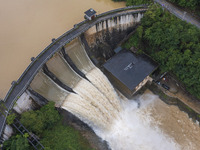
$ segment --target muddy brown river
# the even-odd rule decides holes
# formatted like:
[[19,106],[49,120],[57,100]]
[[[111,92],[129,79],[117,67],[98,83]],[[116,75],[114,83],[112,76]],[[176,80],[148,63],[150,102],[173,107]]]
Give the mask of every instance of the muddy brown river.
[[[149,106],[145,108],[144,113],[149,113],[153,120],[152,123],[152,127],[156,127],[156,126],[161,129],[162,133],[167,135],[171,138],[179,145],[181,150],[199,150],[200,146],[200,132],[199,123],[197,122],[193,122],[191,118],[190,120],[188,116],[185,112],[179,110],[178,106],[168,105],[161,100],[160,101],[159,97],[154,97],[153,101]],[[149,95],[153,95],[151,91],[147,90],[142,96],[144,101],[149,101]]]

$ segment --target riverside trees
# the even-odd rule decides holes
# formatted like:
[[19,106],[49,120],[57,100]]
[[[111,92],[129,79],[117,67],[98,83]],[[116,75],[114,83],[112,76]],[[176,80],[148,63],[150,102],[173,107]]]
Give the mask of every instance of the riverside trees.
[[[160,65],[161,71],[170,71],[174,73],[185,85],[188,91],[192,94],[198,98],[200,98],[200,51],[199,53],[200,45],[200,30],[196,28],[196,27],[181,20],[172,15],[168,12],[163,10],[159,5],[152,5],[149,9],[145,14],[141,21],[141,25],[138,29],[136,35],[138,39],[139,44],[132,42],[132,46],[139,45],[138,48],[143,50],[157,61]],[[130,48],[130,42],[128,41],[129,46]]]
[[188,8],[192,10],[198,9],[196,8],[200,5],[200,1],[198,0],[168,0],[170,1],[176,4],[177,4],[182,7]]

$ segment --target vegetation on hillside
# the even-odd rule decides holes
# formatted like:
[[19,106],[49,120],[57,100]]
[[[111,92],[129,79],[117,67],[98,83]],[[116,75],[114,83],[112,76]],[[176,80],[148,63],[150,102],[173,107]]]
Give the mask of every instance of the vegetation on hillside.
[[[39,110],[33,111],[29,111],[22,114],[21,117],[20,122],[30,131],[34,133],[40,138],[40,142],[42,143],[46,150],[67,150],[65,149],[72,150],[87,150],[92,149],[87,141],[84,137],[82,137],[80,133],[70,126],[63,125],[62,123],[62,119],[57,110],[55,110],[54,103],[55,102],[49,102],[48,104],[44,106]],[[32,148],[28,143],[27,139],[26,138],[19,135],[15,135],[17,136],[12,136],[8,141],[4,142],[4,149],[9,150],[25,150],[32,149]]]
[[8,140],[4,142],[3,149],[8,150],[29,150],[30,148],[30,146],[28,142],[27,137],[25,137],[20,135],[16,135],[14,136],[13,136]]
[[[159,5],[152,5],[149,9],[145,14],[141,21],[141,26],[137,30],[136,35],[133,35],[125,45],[127,47],[136,46],[138,45],[137,49],[142,49],[159,63],[162,71],[170,71],[174,73],[185,85],[188,91],[192,94],[198,98],[200,98],[200,50],[199,52],[200,46],[200,30],[196,28],[196,27],[181,20],[172,15],[168,12],[163,10]],[[129,41],[138,37],[137,43]]]
[[192,9],[190,10],[194,10],[197,9],[200,4],[200,1],[198,0],[168,0],[182,7]]
[[89,144],[86,139],[83,138],[78,131],[73,128],[69,126],[64,126],[60,123],[58,123],[57,125],[50,130],[45,130],[43,133],[43,138],[41,139],[41,143],[44,145],[46,150],[83,150],[92,150],[92,149],[89,145]]
[[49,102],[48,104],[43,107],[39,110],[33,111],[33,110],[26,112],[24,112],[21,116],[20,122],[29,130],[33,132],[38,135],[41,135],[44,131],[45,130],[49,130],[53,128],[57,122],[61,119],[59,114],[58,113],[55,109],[54,107],[54,103],[53,102]]

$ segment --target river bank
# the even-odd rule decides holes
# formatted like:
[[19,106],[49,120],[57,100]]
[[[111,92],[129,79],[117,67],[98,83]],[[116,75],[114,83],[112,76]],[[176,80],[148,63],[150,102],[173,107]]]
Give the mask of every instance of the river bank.
[[200,115],[196,109],[193,108],[198,108],[198,105],[196,105],[197,101],[193,101],[188,98],[191,98],[187,95],[183,93],[183,95],[181,95],[182,92],[179,88],[179,92],[175,93],[175,94],[167,90],[153,82],[151,84],[147,83],[141,90],[136,93],[136,96],[139,95],[143,94],[145,91],[146,90],[148,89],[153,93],[159,96],[160,99],[164,102],[169,105],[174,105],[178,107],[181,111],[183,111],[188,114],[188,115],[193,121],[194,122],[200,122]]

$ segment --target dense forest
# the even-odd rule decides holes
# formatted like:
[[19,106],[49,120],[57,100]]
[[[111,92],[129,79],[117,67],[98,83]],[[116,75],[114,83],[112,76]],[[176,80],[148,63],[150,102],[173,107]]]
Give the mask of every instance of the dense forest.
[[182,7],[192,9],[190,10],[194,10],[198,9],[198,8],[200,5],[200,0],[168,0]]
[[[38,136],[40,137],[40,141],[43,145],[45,148],[45,150],[67,150],[65,149],[72,150],[92,150],[92,149],[87,141],[84,137],[82,137],[80,133],[69,125],[63,125],[61,116],[59,114],[57,110],[55,110],[54,104],[53,102],[49,102],[48,104],[44,106],[40,109],[35,111],[32,110],[27,112],[24,112],[21,116],[20,122],[30,131],[34,133]],[[26,134],[23,136],[19,135],[16,131],[16,135],[12,136],[9,140],[5,141],[3,146],[5,150],[26,150],[33,149],[33,148],[28,142],[27,137],[30,135]]]
[[175,74],[178,78],[186,87],[189,92],[198,98],[200,98],[200,50],[200,30],[196,28],[196,27],[181,20],[172,15],[167,11],[163,10],[159,5],[153,4],[145,14],[141,21],[141,26],[138,27],[136,34],[133,35],[125,45],[126,48],[129,48],[133,46],[143,50],[144,52],[148,54],[160,64],[160,67],[163,72],[169,71]]

